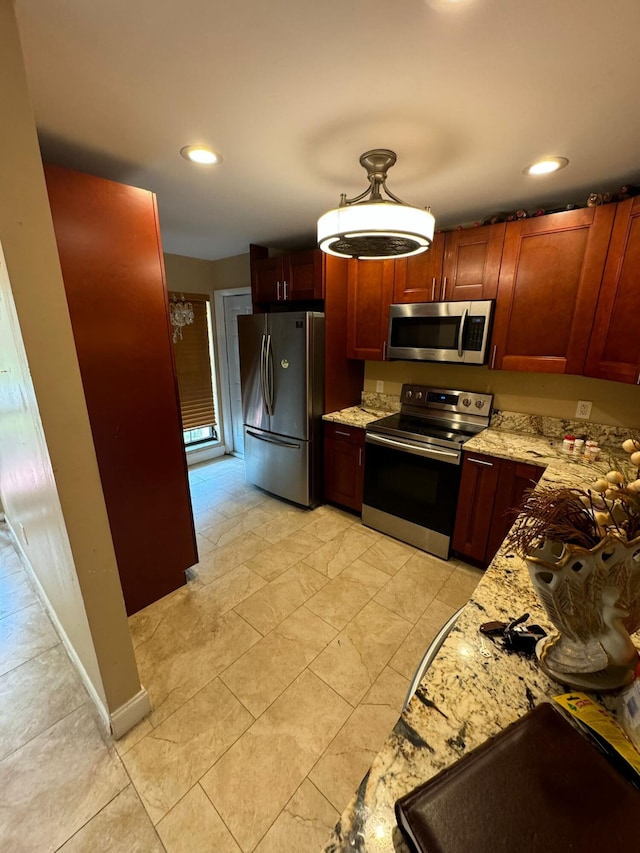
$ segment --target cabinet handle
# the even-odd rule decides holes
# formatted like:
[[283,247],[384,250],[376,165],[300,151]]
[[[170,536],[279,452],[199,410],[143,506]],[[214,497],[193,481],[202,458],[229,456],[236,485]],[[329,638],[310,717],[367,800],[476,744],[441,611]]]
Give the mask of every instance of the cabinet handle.
[[493,467],[493,463],[473,458],[467,457],[468,462],[477,464],[489,467]]
[[280,281],[277,281],[277,300],[280,301]]
[[491,362],[490,367],[490,369],[494,369],[496,357],[497,347],[497,345],[494,345],[493,349]]
[[442,298],[442,302],[446,300],[446,295],[448,280],[447,276],[445,276],[443,280]]
[[362,448],[359,448],[359,458],[358,463],[359,467],[362,467]]
[[283,282],[283,286],[284,294],[283,299],[286,301],[288,298],[288,284],[286,280]]
[[336,429],[335,431],[334,431],[336,435],[340,435],[348,437],[351,437],[351,434],[348,432],[341,431]]
[[433,277],[432,282],[432,288],[431,301],[434,302],[435,300],[436,277]]
[[387,343],[385,340],[383,343],[383,349],[382,360],[386,360],[386,349]]
[[636,379],[636,384],[639,384],[640,386],[640,370],[638,373],[637,381]]

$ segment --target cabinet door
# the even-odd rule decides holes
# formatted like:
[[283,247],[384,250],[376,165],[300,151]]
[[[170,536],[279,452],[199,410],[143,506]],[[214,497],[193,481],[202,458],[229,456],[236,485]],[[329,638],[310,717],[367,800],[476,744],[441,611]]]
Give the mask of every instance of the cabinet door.
[[392,301],[394,280],[394,260],[366,261],[350,260],[348,272],[348,312],[347,357],[368,360],[384,360],[387,340],[389,307]]
[[485,558],[489,536],[495,496],[500,472],[500,459],[476,453],[464,452],[461,481],[452,546],[454,550],[481,563],[485,563]]
[[364,430],[358,428],[344,427],[342,425],[325,423],[324,459],[325,499],[359,512],[362,510],[364,458]]
[[322,275],[322,253],[319,249],[302,252],[294,253],[283,258],[284,263],[283,278],[283,298],[287,301],[294,301],[319,299],[323,298]]
[[401,258],[396,261],[393,301],[397,303],[428,302],[438,301],[440,297],[442,278],[442,264],[444,255],[445,237],[444,233],[436,233],[432,245],[426,252],[406,258]]
[[493,299],[496,297],[505,233],[505,223],[449,232],[446,236],[442,277],[441,300],[463,301],[468,300]]
[[252,298],[254,303],[266,303],[278,301],[282,298],[283,292],[282,282],[283,278],[282,261],[281,257],[258,259],[253,263],[252,278]]
[[493,514],[485,558],[487,564],[492,560],[505,538],[521,508],[524,498],[525,492],[535,486],[544,471],[542,467],[527,463],[502,460],[500,464],[500,475],[495,498]]
[[632,383],[640,383],[640,338],[638,322],[640,315],[640,196],[617,205],[611,241],[597,307],[596,315],[585,370],[587,376]]
[[184,570],[197,562],[197,556],[179,406],[155,197],[149,192],[55,166],[45,166],[45,175],[72,326],[100,475],[127,612],[131,614],[185,584]]
[[560,373],[582,373],[613,222],[614,205],[606,205],[544,216],[507,224],[497,297],[491,366],[500,369]]

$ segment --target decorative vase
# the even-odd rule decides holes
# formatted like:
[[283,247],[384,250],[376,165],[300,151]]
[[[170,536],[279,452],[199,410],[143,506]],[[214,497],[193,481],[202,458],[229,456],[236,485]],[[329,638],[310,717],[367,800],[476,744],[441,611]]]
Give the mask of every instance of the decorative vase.
[[613,691],[627,684],[632,680],[638,661],[638,652],[629,636],[640,628],[640,537],[628,542],[608,534],[592,549],[550,541],[526,556],[526,562],[534,588],[558,634],[540,640],[536,647],[536,655],[544,672],[556,681],[577,689],[601,692]]

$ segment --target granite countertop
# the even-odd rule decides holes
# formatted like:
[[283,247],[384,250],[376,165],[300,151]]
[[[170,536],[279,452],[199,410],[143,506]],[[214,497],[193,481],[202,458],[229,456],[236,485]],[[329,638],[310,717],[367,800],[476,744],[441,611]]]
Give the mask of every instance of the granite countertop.
[[[425,676],[406,711],[402,714],[324,848],[325,853],[409,853],[395,822],[394,801],[463,756],[540,703],[565,691],[563,687],[547,678],[535,661],[503,651],[489,639],[481,639],[478,629],[481,623],[494,619],[508,622],[528,611],[532,620],[553,631],[534,593],[524,561],[502,546]],[[540,486],[577,486],[590,484],[608,464],[604,462],[590,464],[567,457],[549,438],[489,428],[468,442],[464,449],[512,460],[534,463],[545,467]]]
[[323,415],[323,420],[355,427],[366,428],[373,421],[391,414],[389,410],[376,409],[372,407],[354,406],[342,410]]

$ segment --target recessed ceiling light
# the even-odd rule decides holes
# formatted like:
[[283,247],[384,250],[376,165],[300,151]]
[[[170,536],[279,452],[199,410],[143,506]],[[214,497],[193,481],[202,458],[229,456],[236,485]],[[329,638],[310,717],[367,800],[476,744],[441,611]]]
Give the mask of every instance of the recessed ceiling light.
[[547,157],[527,166],[523,171],[524,174],[536,176],[548,174],[563,168],[568,165],[568,159],[563,157]]
[[199,145],[186,145],[180,151],[181,155],[186,159],[201,164],[212,165],[222,163],[222,156],[208,147]]

